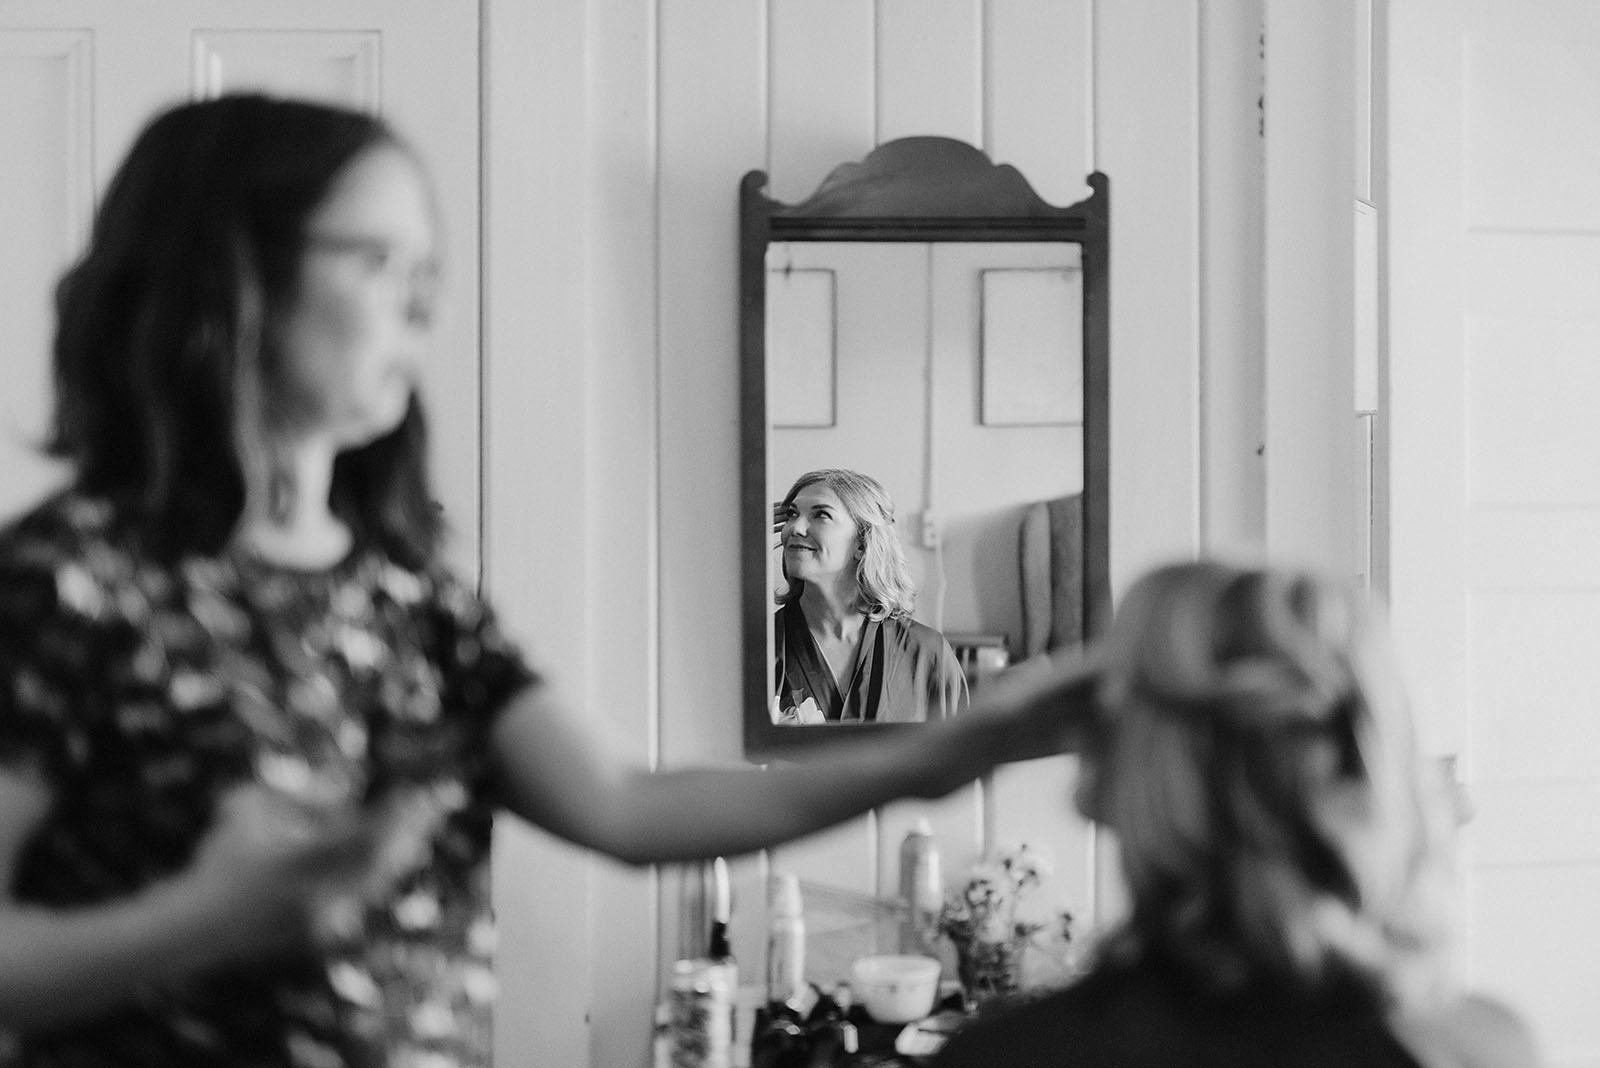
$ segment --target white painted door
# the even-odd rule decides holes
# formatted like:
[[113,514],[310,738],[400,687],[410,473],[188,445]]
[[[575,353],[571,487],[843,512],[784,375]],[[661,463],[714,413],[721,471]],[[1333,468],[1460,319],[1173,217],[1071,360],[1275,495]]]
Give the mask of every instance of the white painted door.
[[1395,0],[1390,5],[1390,368],[1392,436],[1392,597],[1395,627],[1433,750],[1456,753],[1480,811],[1462,835],[1467,869],[1468,964],[1473,981],[1506,995],[1532,1018],[1552,1065],[1600,1067],[1600,606],[1600,259],[1600,7],[1586,0]]
[[62,476],[32,449],[48,423],[52,287],[86,239],[95,200],[137,131],[156,109],[177,100],[251,87],[319,97],[379,111],[419,147],[431,166],[444,210],[448,288],[435,357],[425,376],[433,436],[435,489],[456,531],[451,558],[470,575],[478,568],[479,398],[478,299],[478,5],[475,0],[160,0],[0,0],[0,211],[0,515],[12,515]]

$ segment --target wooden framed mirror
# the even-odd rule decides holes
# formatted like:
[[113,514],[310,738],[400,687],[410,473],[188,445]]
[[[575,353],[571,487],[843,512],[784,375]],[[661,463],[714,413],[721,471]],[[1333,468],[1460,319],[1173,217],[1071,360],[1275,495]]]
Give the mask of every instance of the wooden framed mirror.
[[[848,739],[850,731],[898,729],[959,710],[962,701],[923,701],[915,712],[893,711],[877,690],[855,688],[855,680],[894,678],[893,665],[869,661],[865,638],[854,671],[840,671],[834,708],[820,708],[790,683],[795,677],[794,604],[777,617],[777,592],[791,588],[774,510],[801,474],[823,468],[862,472],[880,484],[895,504],[894,526],[918,600],[912,617],[944,635],[967,693],[976,693],[1012,664],[1098,633],[1108,608],[1109,183],[1102,173],[1087,176],[1087,197],[1065,208],[1045,203],[1017,170],[958,140],[930,136],[898,139],[835,169],[809,198],[792,206],[767,197],[765,172],[751,171],[740,184],[741,546],[745,754],[755,762],[787,758]],[[814,551],[802,535],[789,551],[796,561]]]

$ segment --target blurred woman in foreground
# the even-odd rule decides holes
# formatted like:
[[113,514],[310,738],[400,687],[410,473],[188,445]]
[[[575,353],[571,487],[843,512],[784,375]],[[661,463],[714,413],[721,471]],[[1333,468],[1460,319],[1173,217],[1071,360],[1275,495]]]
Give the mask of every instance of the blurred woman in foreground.
[[1266,1068],[1323,1065],[1526,1068],[1539,1062],[1527,1032],[1513,1012],[1457,987],[1451,970],[1453,813],[1447,786],[1418,759],[1410,715],[1383,637],[1357,594],[1300,572],[1187,562],[1153,571],[1128,592],[1101,653],[1100,712],[1083,751],[1076,805],[1117,837],[1131,912],[1101,945],[1096,964],[1071,988],[956,1036],[938,1066]]
[[420,369],[429,360],[472,362],[473,353],[434,352],[433,326],[442,301],[437,198],[416,151],[376,116],[321,104],[242,93],[170,107],[145,127],[102,199],[89,246],[58,287],[53,453],[71,465],[71,483],[0,530],[0,1063],[9,1068],[231,1066],[262,1068],[486,1068],[490,1060],[493,927],[488,889],[491,820],[505,812],[580,846],[635,865],[751,851],[849,818],[899,795],[937,796],[1005,761],[1053,751],[1088,697],[1087,674],[1069,663],[950,725],[873,738],[807,766],[649,769],[622,752],[501,629],[475,584],[443,563],[444,531],[429,490]]

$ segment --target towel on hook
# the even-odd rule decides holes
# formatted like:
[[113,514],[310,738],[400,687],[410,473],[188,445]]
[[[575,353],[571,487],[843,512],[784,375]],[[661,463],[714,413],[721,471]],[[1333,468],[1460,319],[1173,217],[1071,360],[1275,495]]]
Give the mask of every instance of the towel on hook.
[[1028,505],[1020,525],[1019,554],[1024,659],[1047,651],[1078,646],[1082,641],[1084,628],[1083,607],[1084,562],[1083,557],[1083,512],[1081,495],[1073,494]]

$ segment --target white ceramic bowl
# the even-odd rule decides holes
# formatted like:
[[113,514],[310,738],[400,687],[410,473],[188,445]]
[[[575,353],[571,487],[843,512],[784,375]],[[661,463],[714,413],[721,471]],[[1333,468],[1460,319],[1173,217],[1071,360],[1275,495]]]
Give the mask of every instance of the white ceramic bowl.
[[939,988],[940,964],[935,958],[909,955],[881,955],[861,958],[853,963],[851,991],[874,1019],[882,1023],[905,1023],[925,1017],[935,1004]]

